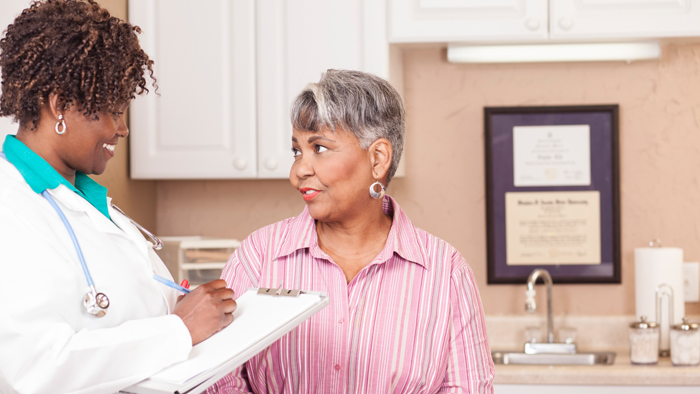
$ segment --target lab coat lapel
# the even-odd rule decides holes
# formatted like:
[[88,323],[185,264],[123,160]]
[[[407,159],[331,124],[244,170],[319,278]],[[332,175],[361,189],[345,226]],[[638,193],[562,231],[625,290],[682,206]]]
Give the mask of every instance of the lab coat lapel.
[[[111,204],[112,198],[107,197],[108,208],[110,216],[112,220],[112,227],[117,228],[121,233],[129,238],[136,246],[139,251],[145,258],[150,260],[148,254],[148,250],[150,247],[150,242],[148,242],[137,228],[123,215],[113,209]],[[95,210],[95,212],[99,214],[99,211]],[[105,216],[100,214],[103,218]]]
[[141,255],[148,259],[148,253],[145,239],[135,227],[122,215],[111,208],[111,198],[107,197],[107,202],[109,209],[111,220],[105,216],[88,202],[71,190],[62,185],[57,188],[49,191],[55,199],[59,201],[68,209],[77,212],[81,212],[87,215],[97,231],[109,234],[113,234],[124,237],[128,239],[135,244]]
[[72,211],[85,213],[93,224],[96,230],[105,233],[116,234],[120,234],[124,235],[120,228],[119,228],[95,208],[91,204],[71,190],[62,185],[57,188],[49,191],[54,198],[59,201],[68,209]]

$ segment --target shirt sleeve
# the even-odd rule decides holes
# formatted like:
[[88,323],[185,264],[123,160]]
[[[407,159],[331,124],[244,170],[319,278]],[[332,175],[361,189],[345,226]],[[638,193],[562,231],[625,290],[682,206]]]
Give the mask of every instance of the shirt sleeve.
[[493,393],[493,380],[495,371],[489,348],[482,305],[472,270],[459,254],[454,257],[459,259],[450,281],[451,322],[448,369],[439,393],[465,393],[474,394]]
[[[258,287],[263,257],[261,245],[265,242],[265,229],[261,229],[251,235],[242,242],[240,247],[235,250],[222,272],[221,279],[225,280],[228,287],[234,290],[236,298],[245,293],[249,287]],[[244,364],[206,390],[206,394],[213,394],[217,393],[228,394],[237,394],[252,393],[247,373],[245,364]]]
[[259,280],[264,256],[263,252],[266,239],[266,228],[255,232],[243,241],[230,257],[222,272],[221,279],[225,280],[228,287],[234,290],[236,298],[246,292],[249,287],[259,287]]

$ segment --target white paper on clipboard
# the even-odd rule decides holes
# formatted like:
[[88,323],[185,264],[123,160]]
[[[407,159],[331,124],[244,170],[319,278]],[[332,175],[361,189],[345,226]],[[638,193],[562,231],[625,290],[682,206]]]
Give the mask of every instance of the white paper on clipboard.
[[234,320],[228,327],[201,343],[193,347],[188,360],[173,365],[159,372],[145,380],[121,391],[122,393],[151,394],[169,393],[190,394],[200,393],[230,372],[270,345],[329,304],[330,300],[324,293],[312,292],[305,292],[296,297],[257,295],[258,289],[250,289],[236,300],[238,309],[234,312]]

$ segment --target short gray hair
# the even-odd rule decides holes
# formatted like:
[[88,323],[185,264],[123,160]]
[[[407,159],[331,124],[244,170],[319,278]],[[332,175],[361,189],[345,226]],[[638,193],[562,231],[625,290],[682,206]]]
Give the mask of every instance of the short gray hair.
[[357,137],[363,149],[368,149],[373,142],[381,138],[386,138],[390,143],[393,151],[392,162],[387,174],[387,186],[396,172],[403,148],[405,132],[405,111],[400,94],[385,80],[371,74],[355,71],[330,69],[323,73],[318,83],[310,83],[296,98],[291,109],[291,122],[294,129],[317,132],[324,128],[335,131],[339,128],[346,130]]

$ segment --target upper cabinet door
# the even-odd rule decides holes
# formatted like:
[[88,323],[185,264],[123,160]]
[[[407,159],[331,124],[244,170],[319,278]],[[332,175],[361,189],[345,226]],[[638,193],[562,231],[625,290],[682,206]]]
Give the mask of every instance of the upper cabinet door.
[[548,19],[547,0],[389,0],[390,35],[388,40],[393,43],[416,42],[511,42],[541,40],[548,37]]
[[292,128],[290,120],[290,108],[294,99],[308,83],[318,81],[322,73],[329,69],[350,69],[372,72],[386,78],[388,71],[388,46],[383,28],[376,28],[385,26],[383,13],[376,15],[376,10],[383,11],[383,0],[257,0],[258,78],[258,178],[287,178],[293,161],[291,146]]
[[133,101],[130,109],[131,153],[131,177],[139,179],[249,178],[257,175],[256,161],[255,28],[255,0],[209,0],[205,1],[177,0],[129,0],[129,21],[143,29],[139,43],[155,62],[154,68],[159,94],[152,92]]
[[554,39],[598,39],[602,40],[609,39],[675,37],[694,36],[700,35],[700,0],[558,0],[550,2],[550,37]]

